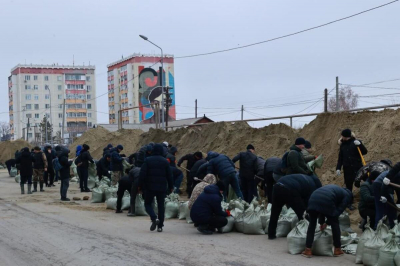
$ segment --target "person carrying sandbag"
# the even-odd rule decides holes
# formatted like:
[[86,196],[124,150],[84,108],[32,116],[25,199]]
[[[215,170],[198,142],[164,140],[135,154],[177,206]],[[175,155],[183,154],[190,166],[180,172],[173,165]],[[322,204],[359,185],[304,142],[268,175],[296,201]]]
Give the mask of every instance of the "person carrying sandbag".
[[309,215],[309,225],[307,233],[306,248],[301,255],[308,258],[312,257],[312,249],[317,221],[318,219],[319,221],[321,231],[325,230],[328,224],[332,227],[332,234],[334,246],[334,256],[341,256],[345,253],[341,249],[341,232],[339,224],[339,217],[350,203],[353,201],[353,195],[351,191],[345,188],[342,188],[336,185],[327,185],[314,191],[309,199],[307,211]]
[[110,169],[112,173],[111,178],[112,176],[112,185],[115,186],[116,186],[118,182],[121,178],[123,173],[123,165],[122,163],[124,159],[120,156],[120,152],[123,150],[123,146],[121,145],[117,145],[117,147],[111,150],[111,154]]
[[41,151],[40,147],[36,146],[34,149],[33,160],[33,182],[34,190],[31,192],[37,192],[37,184],[39,181],[40,187],[40,192],[44,192],[43,186],[44,182],[44,172],[47,171],[48,164],[47,159],[43,152]]

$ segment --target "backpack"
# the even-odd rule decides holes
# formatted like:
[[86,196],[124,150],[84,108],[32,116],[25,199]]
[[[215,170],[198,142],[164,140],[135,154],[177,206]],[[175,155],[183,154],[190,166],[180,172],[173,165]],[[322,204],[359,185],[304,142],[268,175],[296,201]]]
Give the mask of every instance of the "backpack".
[[60,163],[58,158],[54,158],[56,159],[53,159],[52,164],[53,162],[53,167],[55,171],[58,171],[62,169],[62,165]]

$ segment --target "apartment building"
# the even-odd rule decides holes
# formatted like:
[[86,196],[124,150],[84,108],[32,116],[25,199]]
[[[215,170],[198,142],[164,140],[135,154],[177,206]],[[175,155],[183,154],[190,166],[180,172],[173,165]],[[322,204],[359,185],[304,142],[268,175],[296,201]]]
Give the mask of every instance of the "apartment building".
[[[90,128],[97,124],[97,119],[95,66],[34,65],[18,65],[11,69],[11,74],[8,78],[9,117],[13,139],[25,138],[29,141],[38,141],[41,137],[39,127],[40,121],[41,123],[46,115],[53,127],[53,136],[62,132],[63,122],[64,120],[64,138],[72,138],[81,134]],[[64,99],[65,101],[65,114],[64,111]]]
[[151,104],[157,101],[161,104],[162,92],[161,85],[172,87],[170,91],[172,94],[172,102],[166,119],[172,120],[176,120],[175,101],[174,66],[174,60],[173,55],[164,55],[163,62],[163,84],[160,83],[160,66],[161,56],[137,54],[132,55],[112,63],[108,65],[108,94],[109,124],[118,124],[118,111],[121,110],[122,124],[145,123],[154,123],[155,117],[154,109]]

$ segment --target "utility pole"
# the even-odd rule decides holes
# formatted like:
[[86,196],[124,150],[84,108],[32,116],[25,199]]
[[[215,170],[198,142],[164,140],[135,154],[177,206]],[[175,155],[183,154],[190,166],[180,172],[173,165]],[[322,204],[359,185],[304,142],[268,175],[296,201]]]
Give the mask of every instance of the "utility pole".
[[336,111],[339,111],[339,77],[336,77]]
[[63,108],[62,123],[62,129],[61,136],[62,144],[64,144],[65,143],[64,138],[64,132],[65,116],[65,98],[63,101]]
[[[162,89],[162,107],[161,105],[162,111],[162,120],[161,118],[162,123],[162,127],[165,131],[165,110],[164,103],[165,99],[164,97],[163,74],[163,54],[161,54],[162,59],[161,60],[161,67],[159,68],[160,78],[160,85]],[[168,110],[167,113],[168,115]]]
[[171,95],[174,95],[168,91],[173,88],[170,87],[168,86],[164,89],[166,89],[166,96],[165,100],[166,112],[166,125],[165,130],[168,131],[168,130],[167,126],[168,128],[169,112],[169,108],[172,103],[172,100]]
[[28,134],[30,125],[30,118],[28,118],[27,129],[27,141],[29,142]]
[[241,111],[241,120],[243,120],[244,107],[242,104]]
[[328,89],[325,89],[324,92],[324,112],[327,113],[328,111],[328,105],[327,107],[328,101]]
[[48,119],[47,114],[46,112],[45,119],[46,117],[45,126],[45,141],[47,144],[48,140],[47,127]]
[[195,118],[197,118],[197,98],[195,101]]

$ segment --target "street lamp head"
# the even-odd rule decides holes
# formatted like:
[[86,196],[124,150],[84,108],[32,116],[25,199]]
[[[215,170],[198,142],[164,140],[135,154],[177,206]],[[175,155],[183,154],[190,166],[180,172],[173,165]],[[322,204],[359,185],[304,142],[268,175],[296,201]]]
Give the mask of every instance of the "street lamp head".
[[147,41],[149,39],[147,37],[143,35],[139,35],[141,38]]

